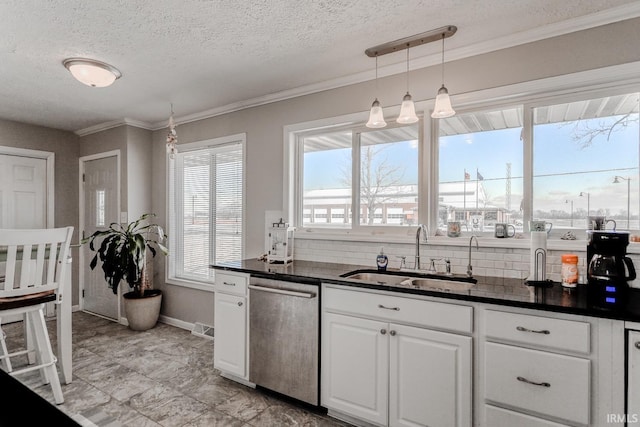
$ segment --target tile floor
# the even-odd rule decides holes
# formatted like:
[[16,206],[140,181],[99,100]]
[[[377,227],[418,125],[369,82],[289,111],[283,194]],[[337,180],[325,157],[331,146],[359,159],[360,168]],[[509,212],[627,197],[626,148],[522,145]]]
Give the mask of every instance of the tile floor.
[[[192,334],[186,330],[160,323],[149,331],[135,332],[117,323],[83,312],[74,312],[73,317],[73,382],[62,386],[66,402],[57,407],[72,416],[101,409],[103,414],[118,421],[121,425],[147,427],[157,426],[172,427],[237,426],[241,427],[284,426],[347,426],[344,423],[284,401],[261,391],[247,387],[221,377],[212,365],[213,341]],[[50,402],[54,402],[50,387],[41,385],[37,373],[26,373],[16,377]],[[3,325],[9,348],[22,345],[22,323]],[[55,349],[55,321],[48,321],[50,333]]]

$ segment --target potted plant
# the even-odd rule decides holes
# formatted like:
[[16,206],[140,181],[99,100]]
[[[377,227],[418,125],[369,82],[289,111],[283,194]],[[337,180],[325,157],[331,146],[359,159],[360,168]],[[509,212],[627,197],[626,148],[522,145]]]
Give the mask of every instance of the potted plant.
[[[102,264],[105,279],[109,287],[117,294],[118,286],[123,279],[129,284],[131,291],[124,294],[124,302],[125,312],[130,328],[134,330],[146,330],[155,326],[159,316],[162,294],[161,290],[151,289],[146,276],[147,249],[155,257],[158,249],[166,256],[169,250],[161,243],[166,239],[162,226],[148,222],[156,214],[146,213],[136,220],[126,225],[112,223],[107,230],[97,231],[88,237],[82,240],[83,244],[88,243],[91,250],[97,252],[89,264],[92,270],[96,267],[99,259]],[[96,239],[102,239],[97,247]]]

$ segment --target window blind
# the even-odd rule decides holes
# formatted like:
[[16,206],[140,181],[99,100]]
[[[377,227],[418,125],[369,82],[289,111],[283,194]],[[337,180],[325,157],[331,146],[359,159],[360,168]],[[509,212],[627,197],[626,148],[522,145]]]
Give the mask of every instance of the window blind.
[[241,141],[178,153],[170,177],[170,224],[173,232],[171,237],[173,258],[169,270],[170,278],[208,282],[212,281],[213,272],[209,264],[242,259],[243,209],[243,155]]

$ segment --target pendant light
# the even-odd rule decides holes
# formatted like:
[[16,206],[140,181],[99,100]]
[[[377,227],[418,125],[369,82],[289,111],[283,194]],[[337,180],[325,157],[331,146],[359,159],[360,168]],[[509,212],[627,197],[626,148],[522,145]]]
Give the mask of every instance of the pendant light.
[[432,118],[446,118],[455,115],[455,112],[452,107],[448,91],[444,84],[444,43],[445,35],[443,32],[442,37],[442,85],[437,94],[434,109],[431,115]]
[[400,112],[396,122],[403,124],[409,124],[417,122],[419,120],[416,114],[415,110],[415,106],[411,96],[409,92],[409,45],[407,45],[407,70],[406,77],[407,91],[403,99]]
[[[372,105],[368,122],[366,123],[366,127],[371,128],[384,128],[387,124],[384,119],[382,108],[379,101],[378,101],[377,96],[372,104]],[[378,56],[376,53],[375,57],[376,61],[376,72],[375,76],[376,90],[376,94],[378,91]]]
[[167,146],[167,152],[169,155],[170,159],[174,159],[178,151],[176,146],[177,140],[177,136],[176,127],[173,116],[173,107],[171,103],[171,112],[169,120],[169,131],[166,138]]

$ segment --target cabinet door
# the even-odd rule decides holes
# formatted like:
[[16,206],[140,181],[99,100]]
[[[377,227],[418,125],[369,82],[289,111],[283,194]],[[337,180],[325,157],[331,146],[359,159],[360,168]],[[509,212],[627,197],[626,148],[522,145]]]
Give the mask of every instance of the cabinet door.
[[220,370],[246,379],[246,338],[247,334],[246,329],[247,324],[246,317],[246,298],[238,296],[215,292],[214,321],[215,332],[214,351],[214,367]]
[[388,389],[388,323],[328,313],[324,313],[323,319],[322,364],[322,404],[326,407],[377,424],[386,425],[388,417],[387,405]]
[[636,331],[629,331],[628,342],[628,385],[627,402],[628,426],[640,426],[640,332]]
[[459,427],[472,425],[472,337],[463,336],[406,326],[390,324],[390,354],[389,425],[394,426],[420,426]]

